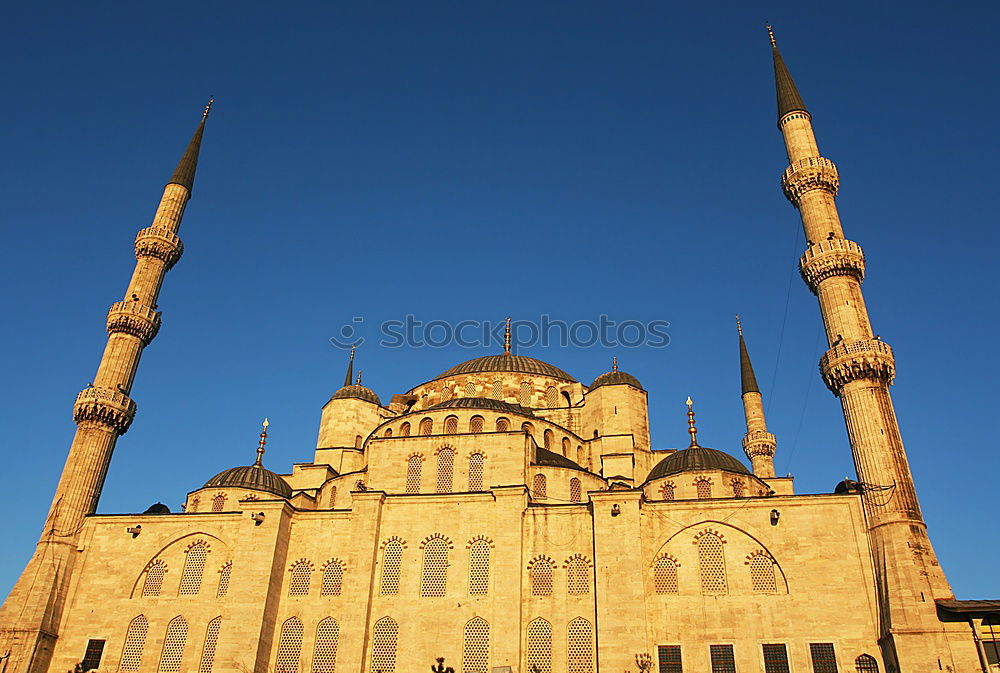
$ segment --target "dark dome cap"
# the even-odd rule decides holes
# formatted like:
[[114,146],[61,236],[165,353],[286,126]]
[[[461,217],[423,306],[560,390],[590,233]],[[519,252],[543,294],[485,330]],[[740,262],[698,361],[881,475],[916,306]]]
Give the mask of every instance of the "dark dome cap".
[[612,385],[629,385],[638,389],[643,390],[642,386],[638,379],[632,375],[621,371],[612,371],[601,375],[596,378],[589,387],[589,391],[601,386]]
[[221,488],[225,487],[238,488],[267,492],[285,498],[290,498],[292,494],[292,489],[282,477],[259,465],[234,467],[220,472],[205,483],[204,488]]
[[494,372],[510,372],[540,375],[572,382],[577,381],[566,372],[550,364],[530,357],[505,353],[498,355],[491,355],[472,359],[454,366],[439,375],[436,379],[471,373]]
[[446,409],[475,409],[497,411],[497,412],[515,414],[529,416],[534,416],[533,412],[529,409],[502,401],[488,398],[468,397],[461,397],[448,400],[434,405],[423,411]]
[[376,393],[369,388],[359,384],[353,384],[342,387],[332,395],[331,400],[336,399],[361,399],[372,403],[381,406],[380,400]]
[[661,460],[651,471],[646,482],[676,474],[690,471],[721,470],[753,476],[749,469],[734,457],[722,451],[706,447],[699,446],[681,450]]

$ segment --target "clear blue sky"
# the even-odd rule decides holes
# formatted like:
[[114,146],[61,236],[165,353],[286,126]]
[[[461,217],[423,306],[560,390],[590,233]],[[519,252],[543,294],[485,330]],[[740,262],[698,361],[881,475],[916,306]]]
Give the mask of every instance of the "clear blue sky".
[[[944,9],[935,3],[562,3],[100,3],[8,5],[0,48],[4,58],[3,260],[0,266],[6,399],[2,421],[6,480],[0,506],[8,514],[0,570],[0,593],[7,593],[35,543],[73,432],[71,400],[92,379],[105,339],[104,312],[123,292],[133,264],[132,237],[145,225],[209,95],[216,95],[192,200],[181,231],[187,249],[160,297],[165,327],[143,358],[134,392],[140,415],[116,451],[101,503],[102,512],[141,511],[159,499],[176,510],[186,494],[222,468],[251,461],[262,416],[272,419],[267,465],[280,472],[312,457],[321,406],[342,381],[345,356],[327,341],[354,315],[372,325],[413,312],[424,319],[595,318],[670,320],[672,344],[666,349],[618,349],[619,362],[648,388],[654,447],[685,445],[684,398],[695,397],[703,443],[738,454],[743,432],[733,314],[740,311],[778,444],[777,469],[795,474],[798,492],[827,492],[853,468],[839,405],[819,380],[816,363],[823,349],[817,305],[794,269],[804,243],[797,214],[778,189],[785,158],[775,120],[770,52],[762,22],[770,20],[814,120],[822,151],[842,169],[841,214],[848,237],[863,244],[870,263],[865,289],[876,331],[896,348],[899,372],[893,394],[931,537],[959,597],[1000,598],[996,515],[998,372],[996,339],[997,157],[997,3],[969,3]],[[383,400],[485,350],[379,348],[366,344],[357,363]],[[610,367],[610,349],[522,350],[564,368],[586,383]]]

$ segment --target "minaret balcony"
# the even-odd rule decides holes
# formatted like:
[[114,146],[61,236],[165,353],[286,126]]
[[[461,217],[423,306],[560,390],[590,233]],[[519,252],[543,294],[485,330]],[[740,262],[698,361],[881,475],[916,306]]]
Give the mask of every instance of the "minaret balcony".
[[161,313],[137,301],[121,301],[113,304],[108,312],[107,321],[107,330],[109,334],[118,333],[123,333],[131,335],[139,339],[144,346],[148,345],[157,334],[161,324]]
[[844,386],[853,381],[860,380],[876,381],[891,385],[895,375],[895,365],[892,347],[876,338],[859,340],[838,344],[831,348],[821,357],[819,365],[824,381],[830,390],[837,396]]
[[865,273],[865,258],[861,246],[851,240],[836,238],[812,243],[801,257],[799,261],[800,274],[811,291],[816,295],[820,283],[830,277],[849,276],[855,278],[859,283],[863,281]]
[[807,192],[818,189],[825,190],[835,197],[839,188],[839,173],[835,164],[828,159],[821,157],[806,157],[793,163],[785,170],[781,180],[783,192],[793,205],[798,205],[800,199]]
[[119,435],[125,434],[134,419],[136,411],[136,404],[130,397],[118,390],[109,388],[90,387],[83,390],[78,394],[74,406],[74,421],[79,424],[87,422],[101,424],[109,427]]
[[167,271],[173,267],[183,254],[183,244],[179,236],[166,227],[153,226],[142,229],[138,232],[135,242],[135,252],[137,259],[144,257],[154,257],[163,261]]
[[768,456],[773,457],[776,450],[776,438],[772,433],[761,430],[754,430],[746,433],[742,441],[742,445],[747,456],[752,459],[755,456]]

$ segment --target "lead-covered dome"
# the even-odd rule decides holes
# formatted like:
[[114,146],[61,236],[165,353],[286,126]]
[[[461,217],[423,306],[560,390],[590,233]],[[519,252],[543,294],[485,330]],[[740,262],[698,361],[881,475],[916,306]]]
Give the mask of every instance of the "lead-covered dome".
[[589,390],[593,390],[598,387],[608,385],[618,385],[622,384],[629,385],[641,390],[643,389],[641,384],[637,378],[630,374],[620,371],[612,371],[601,375],[596,378],[589,387]]
[[572,382],[577,381],[566,372],[550,364],[537,359],[505,352],[504,354],[484,356],[472,359],[454,366],[439,375],[437,379],[471,373],[494,372],[510,372],[540,375]]
[[446,409],[476,409],[498,411],[496,412],[533,416],[533,412],[529,409],[502,401],[489,398],[471,397],[461,397],[445,401],[432,406],[427,410]]
[[720,470],[753,476],[749,469],[734,457],[722,451],[706,447],[695,446],[687,448],[674,453],[660,461],[651,471],[646,482],[683,472],[691,471]]
[[376,393],[366,386],[359,384],[345,385],[332,395],[331,399],[361,399],[372,403],[381,406],[380,400]]
[[290,498],[293,490],[283,478],[260,465],[250,465],[230,468],[219,473],[205,483],[205,488],[221,488],[225,487],[246,489],[267,492],[285,498]]

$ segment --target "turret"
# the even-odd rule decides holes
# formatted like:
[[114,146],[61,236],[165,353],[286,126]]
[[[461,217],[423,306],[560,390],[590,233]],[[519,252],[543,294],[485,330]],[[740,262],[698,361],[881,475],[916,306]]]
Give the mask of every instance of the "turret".
[[761,394],[747,349],[739,316],[737,316],[741,381],[741,392],[747,431],[742,442],[744,450],[752,465],[754,474],[760,478],[775,477],[773,459],[776,449],[776,438],[767,429]]

